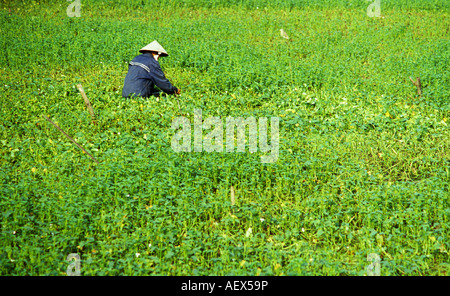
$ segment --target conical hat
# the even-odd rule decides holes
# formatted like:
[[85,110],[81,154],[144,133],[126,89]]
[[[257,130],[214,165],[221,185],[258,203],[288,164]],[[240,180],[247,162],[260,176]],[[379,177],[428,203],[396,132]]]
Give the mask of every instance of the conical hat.
[[156,41],[151,42],[151,43],[144,47],[139,50],[141,52],[147,51],[160,52],[161,54],[161,56],[168,56],[168,54],[160,44],[155,40]]

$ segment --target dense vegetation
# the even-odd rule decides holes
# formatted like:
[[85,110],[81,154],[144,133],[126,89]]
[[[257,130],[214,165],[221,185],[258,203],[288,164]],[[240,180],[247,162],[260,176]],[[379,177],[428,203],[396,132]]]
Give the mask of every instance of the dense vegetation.
[[[381,17],[367,17],[367,1],[223,1],[168,0],[164,1],[82,1],[81,17],[67,17],[67,1],[0,1],[0,58],[0,206],[1,212],[0,275],[66,275],[68,253],[81,254],[81,275],[366,275],[367,255],[374,252],[381,257],[381,275],[450,275],[450,226],[450,120],[450,76],[449,1],[381,1]],[[171,121],[182,114],[193,121],[194,108],[202,109],[203,117],[280,117],[280,154],[276,163],[260,163],[260,153],[173,152]],[[120,95],[128,64],[141,47],[157,39],[171,56],[159,60],[168,78],[183,91],[181,96],[126,100]],[[41,116],[47,115],[101,163],[95,163]],[[94,108],[97,124],[93,124],[76,84],[81,83]],[[409,77],[422,80],[421,97]],[[230,186],[235,188],[235,205],[230,200]],[[280,28],[289,35],[289,40],[280,36]]]

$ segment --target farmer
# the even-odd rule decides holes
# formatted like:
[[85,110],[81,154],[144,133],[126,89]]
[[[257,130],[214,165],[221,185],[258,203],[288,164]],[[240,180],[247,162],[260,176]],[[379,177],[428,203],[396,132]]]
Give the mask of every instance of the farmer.
[[155,89],[155,85],[167,94],[180,94],[180,90],[172,85],[170,81],[165,76],[157,59],[161,56],[168,56],[168,54],[157,41],[154,41],[141,49],[140,48],[141,55],[136,56],[129,64],[128,68],[128,72],[125,78],[122,94],[123,97],[127,98],[133,95],[142,97],[159,96],[161,92]]

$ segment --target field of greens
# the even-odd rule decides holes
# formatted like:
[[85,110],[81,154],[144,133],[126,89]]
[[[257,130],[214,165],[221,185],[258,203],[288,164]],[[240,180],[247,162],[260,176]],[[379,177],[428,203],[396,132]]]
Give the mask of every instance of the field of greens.
[[[68,254],[77,253],[81,258],[81,275],[367,275],[368,254],[379,254],[381,275],[450,275],[450,4],[448,0],[381,1],[381,17],[367,16],[368,1],[269,0],[215,0],[107,1],[81,0],[81,17],[67,16],[68,1],[0,1],[0,209],[0,275],[66,275]],[[280,155],[275,163],[260,163],[261,152],[192,152],[176,152],[171,148],[173,118],[184,116],[193,122],[194,109],[201,109],[204,117],[280,117]],[[156,39],[171,55],[159,60],[166,77],[183,92],[177,98],[168,95],[158,98],[122,99],[121,92],[129,61],[139,54],[139,49]],[[98,165],[42,117],[47,116],[99,161]],[[93,122],[76,84],[82,85],[94,109],[97,125]],[[421,77],[422,96],[409,78]],[[231,200],[231,186],[234,190],[235,202]],[[282,38],[280,28],[290,37]]]

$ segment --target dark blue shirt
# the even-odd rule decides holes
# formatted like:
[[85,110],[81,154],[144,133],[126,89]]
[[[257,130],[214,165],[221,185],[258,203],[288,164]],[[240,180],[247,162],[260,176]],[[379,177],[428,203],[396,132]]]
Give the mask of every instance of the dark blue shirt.
[[[141,97],[149,97],[152,95],[158,95],[159,91],[154,87],[156,86],[166,93],[171,94],[175,93],[179,90],[172,85],[168,79],[165,76],[158,62],[154,58],[150,52],[147,52],[135,57],[132,61],[135,65],[129,64],[128,72],[125,78],[122,94],[123,97],[130,97],[130,95],[134,94]],[[140,64],[140,66],[135,64]]]

